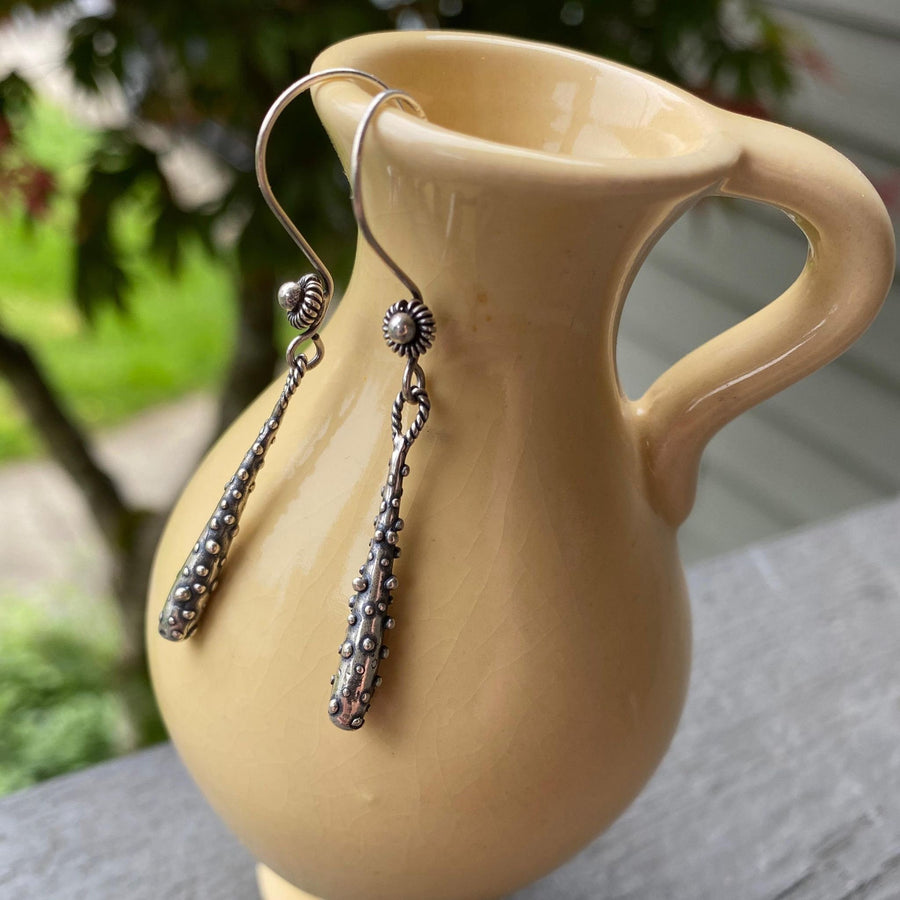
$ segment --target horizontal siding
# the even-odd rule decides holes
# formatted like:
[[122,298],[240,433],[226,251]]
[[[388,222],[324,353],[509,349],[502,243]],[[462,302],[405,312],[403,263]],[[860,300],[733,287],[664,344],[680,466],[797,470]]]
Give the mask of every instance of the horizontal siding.
[[767,5],[775,9],[800,13],[814,20],[826,21],[849,30],[888,40],[900,40],[900,4],[895,0],[769,0]]
[[[826,368],[738,418],[713,439],[704,456],[696,507],[681,532],[682,553],[687,560],[699,559],[868,503],[900,489],[900,355],[897,351],[900,328],[900,294],[896,287],[875,324],[851,350]],[[695,347],[756,311],[778,295],[800,273],[806,257],[806,238],[782,213],[757,204],[719,199],[706,201],[675,224],[656,246],[636,278],[623,313],[618,348],[619,373],[628,396],[638,397],[668,366]]]
[[777,16],[814,50],[828,68],[824,73],[808,71],[801,73],[795,93],[788,99],[784,112],[786,120],[829,141],[859,146],[873,155],[894,161],[900,152],[900,118],[896,114],[896,93],[900,78],[900,49],[896,40],[843,26],[820,18],[780,10]]

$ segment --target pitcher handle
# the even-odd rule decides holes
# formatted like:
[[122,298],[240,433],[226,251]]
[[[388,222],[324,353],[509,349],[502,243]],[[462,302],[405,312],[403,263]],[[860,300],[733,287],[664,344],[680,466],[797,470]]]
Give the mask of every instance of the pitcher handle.
[[835,358],[863,333],[878,312],[890,286],[894,271],[894,235],[887,211],[872,185],[850,161],[822,142],[787,127],[722,111],[722,128],[742,149],[734,166],[713,194],[761,201],[782,208],[808,237],[809,251],[804,268],[791,287],[764,308],[700,346],[666,370],[630,408],[648,475],[650,500],[673,526],[683,522],[693,505],[700,459],[707,442],[727,422]]

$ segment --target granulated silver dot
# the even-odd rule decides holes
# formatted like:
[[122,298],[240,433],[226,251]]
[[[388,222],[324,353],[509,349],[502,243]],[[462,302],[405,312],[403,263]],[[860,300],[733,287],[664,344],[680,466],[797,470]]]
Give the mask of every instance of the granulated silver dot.
[[366,614],[364,615],[370,616],[374,615],[375,611],[374,607],[371,603],[367,603],[362,611]]
[[196,583],[193,585],[193,589],[198,595],[202,595],[206,590],[206,586],[200,583]]
[[213,555],[217,555],[220,551],[220,546],[217,542],[212,540],[208,540],[205,545],[206,551]]
[[398,586],[399,582],[396,576],[392,575],[384,581],[384,587],[388,590],[395,590]]
[[189,576],[190,574],[190,568],[187,566],[185,566],[182,571],[183,576]]
[[280,307],[287,311],[291,311],[299,305],[303,297],[303,289],[297,282],[289,281],[282,284],[277,291],[277,301]]
[[329,703],[328,709],[330,714],[334,715],[338,713],[341,707],[340,701],[335,698],[332,698]]
[[236,520],[234,515],[228,514],[223,517],[224,523],[229,526],[234,524]]
[[351,597],[350,597],[348,601],[348,606],[353,607],[354,607],[355,603],[356,603],[356,599],[355,595]]
[[409,343],[415,339],[417,330],[414,318],[408,312],[397,311],[389,320],[386,327],[387,333],[391,340],[398,344],[404,345]]
[[259,443],[253,444],[253,453],[258,456],[263,454],[263,447]]
[[376,644],[374,640],[370,637],[365,637],[362,642],[362,648],[367,651],[371,651],[375,649]]
[[380,565],[384,568],[385,568],[389,567],[391,561],[387,558],[383,558],[382,560],[381,558]]
[[234,499],[241,499],[243,495],[242,491],[235,489],[231,491],[231,494]]
[[175,616],[169,616],[167,621],[169,625],[174,625],[176,624],[176,620]]
[[374,540],[379,541],[383,540],[385,536],[383,530],[377,529],[374,534]]
[[374,683],[376,687],[380,686],[383,682],[383,678],[381,676],[377,676]]
[[176,589],[174,593],[174,599],[179,600],[188,600],[191,596],[191,592],[189,588],[183,586]]
[[389,629],[393,629],[395,626],[395,621],[392,617],[388,617],[384,623],[385,628]]
[[356,624],[357,620],[357,617],[355,613],[350,613],[347,618],[348,624],[352,625]]
[[214,518],[209,522],[209,527],[213,530],[218,530],[220,526],[218,519]]
[[370,698],[370,694],[367,692],[363,692],[360,696],[360,701],[367,704]]
[[382,646],[380,653],[381,658],[384,659],[388,658],[390,652],[388,646]]
[[330,684],[333,685],[336,679],[336,675],[333,674],[330,679]]
[[399,508],[400,504],[400,500],[399,498],[395,498],[391,500],[391,506],[395,508]]
[[197,565],[194,570],[197,575],[201,577],[206,577],[209,573],[208,568],[202,565]]
[[238,472],[238,477],[242,482],[246,482],[249,478],[249,473],[246,469],[242,468]]
[[382,601],[378,603],[378,608],[379,612],[383,613],[387,610],[387,605]]
[[405,477],[409,475],[410,470],[408,465],[404,464],[401,468],[400,473],[402,477]]
[[195,612],[191,610],[183,610],[182,613],[183,618],[187,620],[192,620],[195,616]]
[[179,640],[183,639],[184,635],[182,631],[178,630],[171,630],[170,633],[170,637],[174,640]]
[[365,670],[364,666],[358,664],[355,668],[356,673],[361,675],[363,674]]
[[398,537],[397,533],[394,531],[389,531],[386,535],[386,539],[389,544],[394,545],[397,543]]
[[345,687],[346,688],[343,688],[341,692],[343,697],[349,697],[351,692],[349,688]]
[[405,524],[403,519],[398,518],[395,522],[393,527],[395,531],[401,531]]
[[351,722],[351,727],[355,729],[360,727],[364,724],[364,720],[360,717],[355,717]]
[[353,653],[353,645],[349,641],[344,643],[341,647],[339,651],[340,655],[344,658],[350,658]]
[[352,585],[355,590],[360,592],[365,590],[368,586],[368,582],[366,578],[361,575],[353,579]]
[[[220,508],[225,509],[229,506],[228,505],[227,501],[223,499],[220,503]],[[226,488],[228,487],[226,484]]]

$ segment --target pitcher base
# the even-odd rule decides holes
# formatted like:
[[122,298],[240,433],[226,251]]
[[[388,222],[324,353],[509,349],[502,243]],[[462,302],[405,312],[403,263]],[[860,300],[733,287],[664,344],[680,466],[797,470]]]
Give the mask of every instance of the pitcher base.
[[289,883],[263,864],[257,864],[256,871],[258,886],[262,900],[323,900],[306,892]]

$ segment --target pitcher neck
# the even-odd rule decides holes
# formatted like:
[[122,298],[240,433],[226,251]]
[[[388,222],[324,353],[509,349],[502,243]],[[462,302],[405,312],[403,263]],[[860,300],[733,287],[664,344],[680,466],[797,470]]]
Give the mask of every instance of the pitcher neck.
[[[639,265],[682,203],[681,198],[565,190],[492,184],[407,173],[399,166],[373,165],[363,180],[364,200],[373,231],[381,243],[422,289],[424,298],[440,321],[452,317],[504,329],[506,343],[513,339],[521,352],[539,352],[549,334],[563,332],[565,342],[582,342],[591,347],[612,346],[622,303]],[[392,282],[392,275],[361,239],[355,271],[365,271],[367,280]],[[373,295],[363,303],[381,304],[384,297]],[[403,290],[393,281],[394,291]]]

